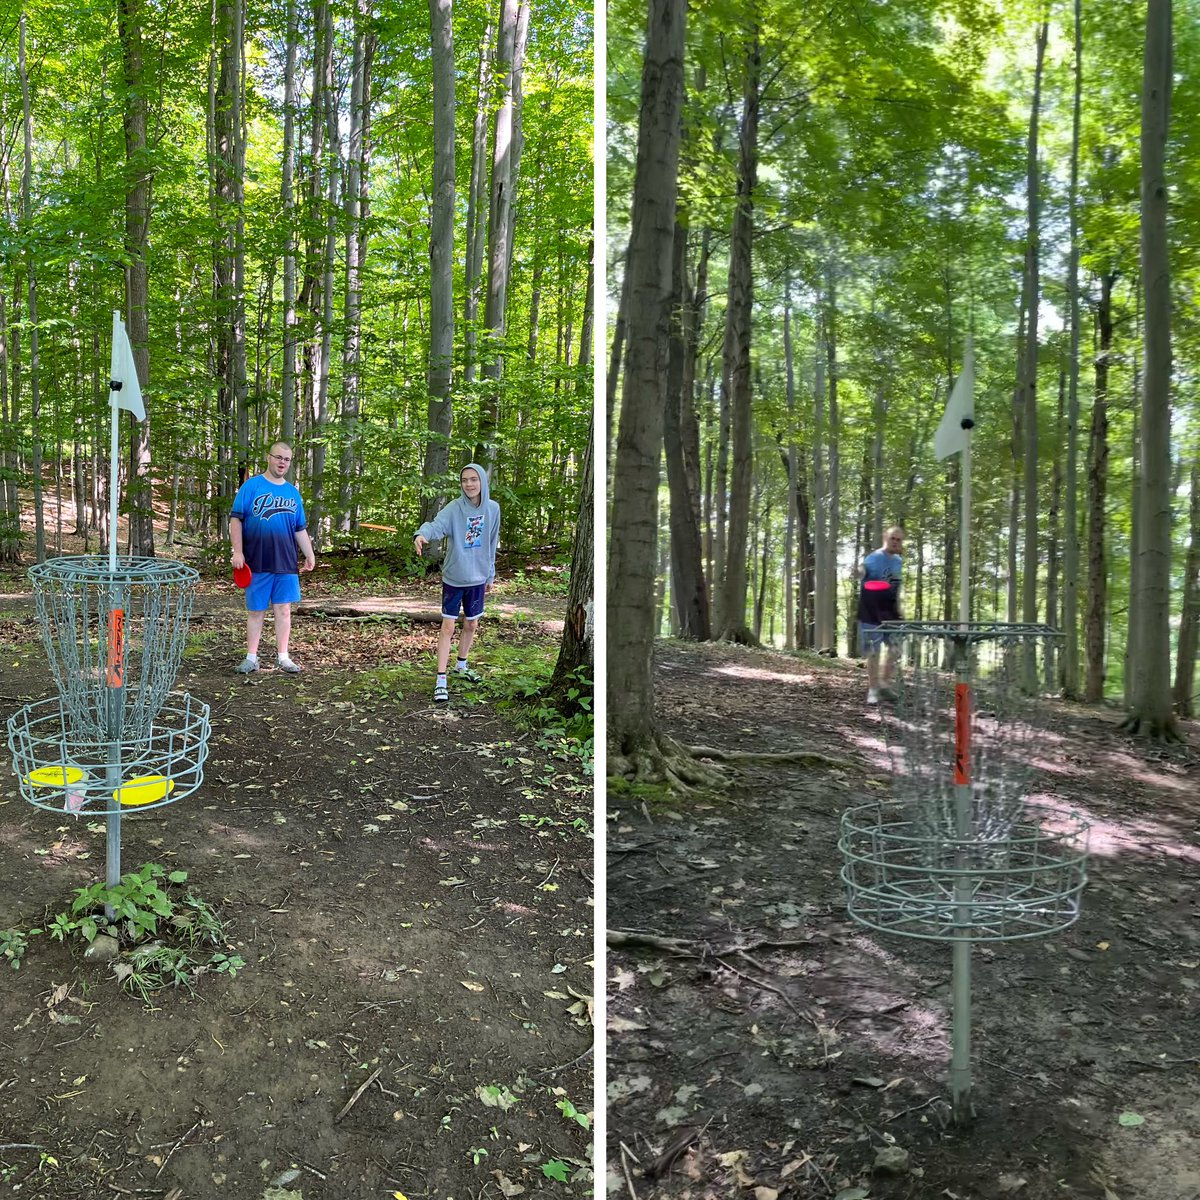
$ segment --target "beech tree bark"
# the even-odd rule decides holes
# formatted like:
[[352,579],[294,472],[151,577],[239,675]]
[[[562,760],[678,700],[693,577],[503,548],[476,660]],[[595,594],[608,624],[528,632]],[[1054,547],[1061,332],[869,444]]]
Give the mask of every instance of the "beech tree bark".
[[431,266],[430,303],[431,334],[428,373],[429,398],[427,416],[428,435],[422,476],[427,489],[421,503],[421,522],[430,521],[445,501],[445,496],[432,490],[431,483],[449,472],[449,442],[453,422],[452,379],[454,333],[453,291],[455,182],[455,84],[453,46],[452,0],[430,0],[431,29],[434,81],[434,180],[430,250]]
[[1159,739],[1177,740],[1179,736],[1172,706],[1170,671],[1170,583],[1171,549],[1170,458],[1171,312],[1166,154],[1172,84],[1172,0],[1148,0],[1142,97],[1141,146],[1141,282],[1144,293],[1144,334],[1145,360],[1142,396],[1140,534],[1138,570],[1139,595],[1135,615],[1137,653],[1133,663],[1132,705],[1125,728]]
[[731,238],[723,364],[722,391],[729,396],[732,432],[732,466],[724,570],[718,604],[718,637],[749,644],[756,640],[746,621],[747,563],[752,475],[752,386],[750,357],[753,295],[752,260],[754,192],[757,180],[761,53],[757,25],[750,31],[746,55],[739,145],[737,195]]
[[672,263],[683,94],[683,65],[686,0],[649,0],[648,32],[644,57],[628,263],[628,334],[614,472],[608,576],[608,715],[611,773],[659,774],[665,769],[653,705],[652,650],[655,628],[655,576],[657,561],[659,471],[666,393]]

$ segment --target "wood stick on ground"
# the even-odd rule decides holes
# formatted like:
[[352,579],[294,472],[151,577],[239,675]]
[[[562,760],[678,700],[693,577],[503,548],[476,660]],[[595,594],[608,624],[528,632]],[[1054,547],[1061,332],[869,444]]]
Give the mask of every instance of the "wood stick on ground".
[[785,752],[736,751],[702,746],[688,746],[687,750],[696,757],[721,762],[757,764],[817,764],[844,769],[855,769],[856,764],[849,760],[837,758],[811,750],[800,750]]
[[641,945],[671,953],[694,957],[701,957],[694,948],[696,943],[685,940],[657,935],[639,933],[635,931],[609,930],[606,934],[606,942],[609,948],[622,948]]
[[193,1131],[201,1125],[199,1119],[178,1139],[167,1153],[155,1174],[155,1179],[159,1176],[173,1155],[187,1139]]
[[342,1120],[367,1089],[380,1075],[383,1067],[379,1067],[360,1085],[347,1102],[334,1118],[335,1124]]
[[622,1141],[620,1147],[620,1157],[623,1174],[631,1200],[639,1200],[633,1181],[628,1160],[639,1161]]
[[594,1049],[590,1047],[571,1061],[539,1071],[533,1073],[534,1078],[558,1072],[577,1065],[592,1055]]
[[819,1028],[819,1023],[815,1014],[801,1009],[779,988],[739,970],[724,959],[714,955],[715,959],[724,967],[753,985],[773,993],[780,997],[793,1013],[816,1028]]

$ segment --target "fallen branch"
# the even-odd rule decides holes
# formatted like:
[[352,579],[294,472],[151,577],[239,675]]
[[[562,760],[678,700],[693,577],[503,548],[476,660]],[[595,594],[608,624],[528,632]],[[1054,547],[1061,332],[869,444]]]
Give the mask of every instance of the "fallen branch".
[[611,948],[624,948],[640,945],[670,953],[674,953],[692,957],[702,957],[693,947],[697,944],[680,939],[640,933],[632,931],[608,930],[606,934],[606,945]]
[[334,1123],[340,1122],[367,1089],[380,1075],[383,1067],[379,1067],[362,1083],[343,1107],[334,1118]]
[[591,1056],[594,1048],[590,1047],[571,1061],[532,1073],[535,1078],[545,1075],[553,1074],[575,1066]]
[[167,1153],[155,1174],[155,1179],[160,1175],[173,1155],[186,1140],[191,1133],[201,1125],[199,1119],[178,1139]]
[[781,998],[791,1011],[801,1019],[819,1029],[819,1023],[815,1014],[811,1012],[802,1010],[779,988],[739,970],[724,959],[714,955],[717,961],[731,972],[755,986],[775,994]]
[[833,757],[811,750],[801,750],[781,752],[735,751],[703,746],[687,746],[688,752],[697,758],[708,759],[719,762],[763,764],[819,764],[842,769],[854,769],[855,764],[848,760]]

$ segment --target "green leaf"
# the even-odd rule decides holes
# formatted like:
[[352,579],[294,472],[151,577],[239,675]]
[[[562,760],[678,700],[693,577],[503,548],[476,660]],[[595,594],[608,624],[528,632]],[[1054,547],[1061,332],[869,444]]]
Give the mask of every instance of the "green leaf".
[[1120,1114],[1118,1121],[1119,1125],[1126,1127],[1136,1127],[1145,1124],[1145,1118],[1138,1113],[1127,1111]]
[[568,1169],[565,1163],[556,1159],[546,1162],[542,1167],[542,1172],[544,1176],[563,1182],[566,1182],[568,1178]]

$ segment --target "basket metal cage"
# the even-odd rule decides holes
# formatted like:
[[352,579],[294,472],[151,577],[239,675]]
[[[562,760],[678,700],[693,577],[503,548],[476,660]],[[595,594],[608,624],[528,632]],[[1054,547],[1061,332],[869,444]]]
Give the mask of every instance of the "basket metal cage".
[[150,729],[136,738],[126,734],[118,744],[97,739],[73,726],[73,714],[59,696],[21,708],[7,721],[8,741],[22,796],[33,805],[47,810],[92,816],[138,813],[176,802],[195,792],[202,782],[210,731],[210,707],[186,693],[174,693],[162,704]]
[[39,622],[48,660],[72,726],[79,735],[106,742],[147,738],[173,685],[181,663],[198,571],[182,562],[144,557],[118,557],[115,573],[104,556],[67,556],[37,564],[30,569]]

